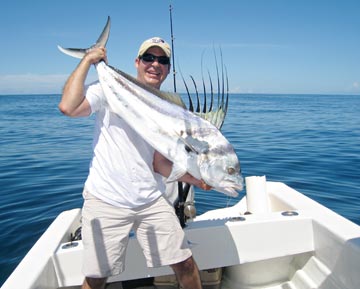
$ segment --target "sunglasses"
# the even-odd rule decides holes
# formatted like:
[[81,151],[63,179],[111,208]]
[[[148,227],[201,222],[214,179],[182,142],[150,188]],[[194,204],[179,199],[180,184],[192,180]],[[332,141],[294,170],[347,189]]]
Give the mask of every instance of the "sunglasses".
[[156,56],[152,54],[148,53],[145,54],[139,57],[141,59],[146,62],[152,63],[153,62],[156,60],[157,60],[159,64],[166,65],[170,64],[170,60],[169,57],[165,56]]

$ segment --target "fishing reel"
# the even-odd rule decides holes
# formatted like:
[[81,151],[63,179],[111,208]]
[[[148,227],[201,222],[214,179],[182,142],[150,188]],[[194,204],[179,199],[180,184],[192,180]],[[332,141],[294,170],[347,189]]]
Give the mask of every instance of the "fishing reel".
[[186,222],[195,218],[196,216],[196,210],[194,198],[194,191],[193,187],[188,184],[184,183],[178,182],[178,198],[174,205],[175,210],[181,225],[183,228],[186,226]]
[[191,219],[195,218],[196,214],[196,209],[195,205],[193,201],[187,201],[186,203],[185,201],[184,208],[184,214],[187,219]]

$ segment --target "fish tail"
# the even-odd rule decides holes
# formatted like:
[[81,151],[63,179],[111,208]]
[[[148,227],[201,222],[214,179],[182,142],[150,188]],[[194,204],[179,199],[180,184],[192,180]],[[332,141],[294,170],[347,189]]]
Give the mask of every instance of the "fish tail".
[[86,49],[76,48],[63,48],[62,46],[58,45],[58,49],[62,52],[73,57],[82,59],[86,53],[91,49],[97,47],[105,47],[108,39],[109,38],[110,28],[110,17],[109,15],[105,26],[103,30],[95,44],[90,47]]

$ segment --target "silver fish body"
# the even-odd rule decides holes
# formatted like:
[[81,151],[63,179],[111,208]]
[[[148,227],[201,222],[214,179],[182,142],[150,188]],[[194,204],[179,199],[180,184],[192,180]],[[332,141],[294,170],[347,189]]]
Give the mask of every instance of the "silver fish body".
[[202,179],[215,190],[222,192],[231,196],[237,196],[236,190],[241,190],[243,182],[240,172],[240,165],[236,154],[232,146],[215,126],[208,121],[179,106],[169,102],[158,96],[158,91],[140,84],[134,79],[123,72],[114,69],[101,62],[96,67],[101,85],[104,91],[110,110],[121,117],[156,150],[173,162],[173,169],[167,181],[175,181],[187,172],[196,178]]

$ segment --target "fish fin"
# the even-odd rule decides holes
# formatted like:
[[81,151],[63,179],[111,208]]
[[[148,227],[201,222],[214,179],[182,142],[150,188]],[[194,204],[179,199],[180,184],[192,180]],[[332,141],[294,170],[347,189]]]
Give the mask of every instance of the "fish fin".
[[224,111],[221,107],[216,110],[210,111],[205,113],[199,112],[201,113],[194,113],[198,116],[203,118],[204,119],[209,121],[210,122],[219,129],[224,121],[226,113],[225,109]]
[[187,171],[181,167],[176,165],[177,164],[173,164],[171,173],[170,173],[169,177],[168,177],[166,182],[168,183],[177,181],[179,179],[184,175],[185,175]]
[[95,44],[91,46],[91,47],[87,49],[69,48],[64,48],[58,45],[58,49],[62,52],[73,57],[82,59],[83,57],[89,49],[96,47],[105,47],[108,39],[109,38],[110,28],[110,19],[109,15],[105,26],[101,34]]
[[180,136],[181,141],[185,144],[185,148],[188,152],[191,151],[197,154],[205,153],[209,151],[209,144],[205,141],[201,141],[192,137],[193,136],[186,136],[185,138],[181,137]]
[[64,48],[58,45],[59,46],[57,46],[60,51],[63,52],[63,53],[76,58],[82,59],[86,53],[87,49],[68,48]]
[[105,47],[109,37],[110,29],[110,16],[108,16],[106,24],[96,43],[93,47]]

